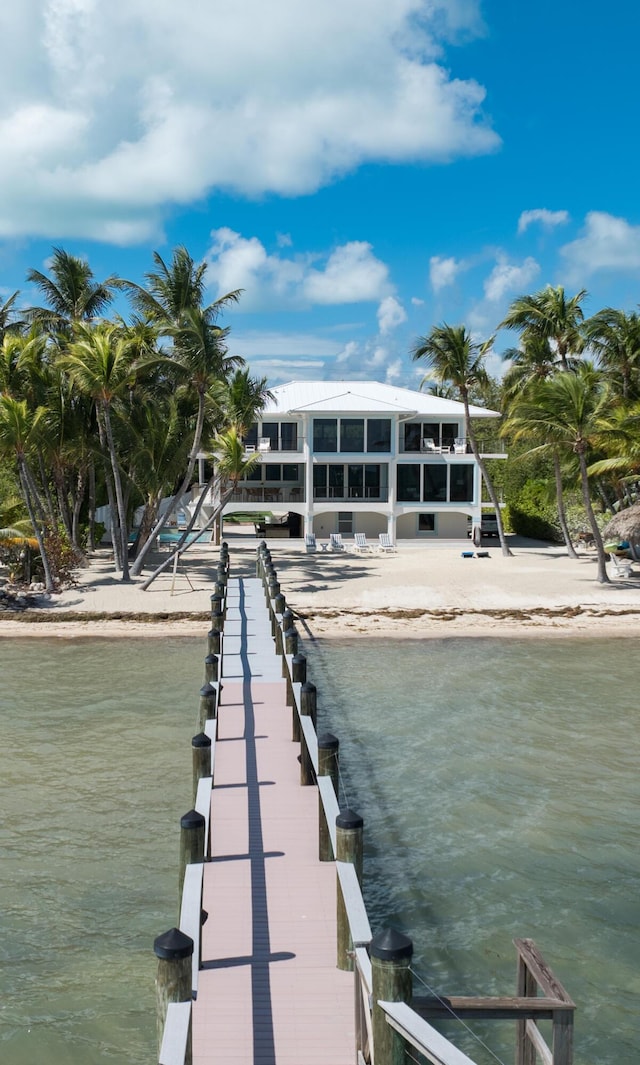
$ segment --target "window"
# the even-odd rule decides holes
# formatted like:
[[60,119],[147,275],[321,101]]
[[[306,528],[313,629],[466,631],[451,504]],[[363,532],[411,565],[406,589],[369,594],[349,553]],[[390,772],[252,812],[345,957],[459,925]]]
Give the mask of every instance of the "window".
[[397,469],[397,497],[398,501],[414,502],[420,502],[420,465],[399,465]]
[[424,492],[423,497],[425,502],[446,502],[447,496],[447,466],[443,463],[424,465],[423,470]]
[[314,499],[327,499],[327,473],[328,467],[323,464],[313,466],[313,475]]
[[297,482],[300,480],[299,471],[299,464],[283,464],[282,469],[282,481]]
[[338,512],[338,531],[341,535],[343,534],[348,535],[352,533],[353,529],[353,514],[350,512]]
[[282,481],[281,468],[281,464],[264,464],[264,481]]
[[431,513],[418,514],[418,533],[435,533],[435,514]]
[[327,419],[315,418],[313,424],[313,444],[314,452],[337,452],[337,419]]
[[281,446],[282,450],[297,450],[297,423],[285,423],[280,424]]
[[443,422],[441,428],[441,446],[451,449],[459,435],[459,428],[458,423],[447,423]]
[[404,427],[404,451],[420,451],[421,447],[422,430],[420,424],[407,423]]
[[[381,486],[381,465],[367,464],[364,468],[365,498],[377,499],[381,498],[380,488]],[[386,466],[383,468],[386,470]]]
[[344,498],[344,466],[340,465],[331,465],[328,467],[329,475],[329,498]]
[[364,498],[364,488],[363,465],[348,465],[348,486],[350,498]]
[[364,419],[341,418],[340,423],[340,452],[364,452]]
[[261,437],[269,440],[271,450],[278,450],[278,431],[279,427],[277,422],[262,422]]
[[258,428],[257,423],[254,423],[247,432],[244,437],[244,443],[256,447],[258,442]]
[[465,464],[451,464],[450,469],[450,492],[449,497],[451,502],[473,502],[473,495],[474,469],[473,465]]
[[371,418],[367,420],[367,452],[390,452],[391,448],[391,419],[386,419]]

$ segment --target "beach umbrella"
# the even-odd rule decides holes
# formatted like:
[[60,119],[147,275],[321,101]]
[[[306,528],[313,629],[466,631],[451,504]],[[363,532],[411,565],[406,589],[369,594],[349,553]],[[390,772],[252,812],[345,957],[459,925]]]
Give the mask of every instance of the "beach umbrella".
[[610,541],[619,540],[628,541],[631,545],[640,544],[640,502],[620,511],[602,530],[602,536],[605,543]]

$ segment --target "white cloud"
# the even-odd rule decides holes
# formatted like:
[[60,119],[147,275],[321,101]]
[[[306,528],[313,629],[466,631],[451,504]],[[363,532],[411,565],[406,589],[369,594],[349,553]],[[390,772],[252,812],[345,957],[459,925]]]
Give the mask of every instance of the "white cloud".
[[190,203],[214,190],[250,196],[307,194],[364,163],[441,162],[496,150],[500,141],[481,111],[486,91],[476,81],[455,79],[439,60],[444,42],[483,31],[476,0],[326,0],[310,8],[294,0],[243,0],[235,5],[199,0],[178,7],[174,0],[23,0],[1,7],[3,62],[0,71],[0,126],[2,150],[0,173],[0,235],[85,236],[128,242],[156,235],[165,207]]
[[423,299],[416,297],[411,297],[411,302],[412,306],[417,307],[421,307],[425,305],[425,301]]
[[587,214],[583,234],[578,239],[563,246],[560,251],[567,264],[571,280],[580,283],[587,276],[601,270],[619,271],[640,269],[640,227],[629,224],[625,219],[613,216],[607,213],[594,211]]
[[400,302],[393,296],[388,296],[380,303],[377,314],[379,330],[381,335],[385,335],[391,332],[408,319],[405,311]]
[[[320,254],[310,254],[288,257],[268,253],[261,241],[255,237],[246,238],[227,227],[212,232],[213,243],[207,255],[209,265],[208,278],[215,288],[217,296],[236,289],[243,289],[242,310],[247,311],[278,307],[301,307],[315,305],[338,305],[392,298],[387,265],[374,256],[370,243],[354,241],[335,248],[322,264]],[[404,313],[396,300],[386,311],[386,318]]]
[[525,290],[538,274],[540,268],[535,259],[529,257],[519,266],[508,262],[505,257],[500,257],[496,265],[484,284],[484,291],[486,299],[492,302],[498,302],[509,292]]
[[429,279],[434,291],[439,291],[443,288],[453,284],[459,273],[466,269],[466,264],[461,260],[457,260],[453,257],[449,257],[445,258],[433,255],[430,259]]
[[569,220],[569,214],[566,210],[552,211],[543,208],[523,211],[519,218],[517,232],[523,234],[530,225],[537,223],[548,229],[553,228],[559,225],[566,224]]

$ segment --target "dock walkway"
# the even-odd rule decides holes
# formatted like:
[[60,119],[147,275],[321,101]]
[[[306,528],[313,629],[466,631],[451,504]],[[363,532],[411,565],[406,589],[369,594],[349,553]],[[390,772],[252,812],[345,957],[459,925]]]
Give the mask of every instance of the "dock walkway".
[[261,582],[257,579],[229,579],[223,646],[222,688],[219,699],[214,782],[211,803],[211,860],[204,865],[203,907],[209,914],[202,933],[202,959],[197,998],[193,1008],[193,1065],[244,1063],[249,1065],[349,1065],[354,1060],[355,1036],[353,975],[336,968],[336,870],[333,863],[318,861],[318,788],[300,786],[299,745],[292,741],[291,709],[287,705],[280,657],[276,655]]

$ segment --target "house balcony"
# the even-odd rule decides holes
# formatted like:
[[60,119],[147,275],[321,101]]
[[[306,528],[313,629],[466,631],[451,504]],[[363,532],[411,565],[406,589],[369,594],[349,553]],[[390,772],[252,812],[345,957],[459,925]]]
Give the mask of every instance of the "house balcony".
[[269,438],[259,438],[256,443],[244,443],[244,453],[246,457],[257,452],[264,456],[271,454],[301,454],[303,450],[303,440],[298,440],[293,442],[289,439],[285,439],[279,438],[276,440]]

